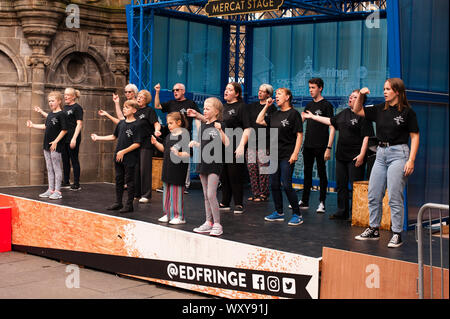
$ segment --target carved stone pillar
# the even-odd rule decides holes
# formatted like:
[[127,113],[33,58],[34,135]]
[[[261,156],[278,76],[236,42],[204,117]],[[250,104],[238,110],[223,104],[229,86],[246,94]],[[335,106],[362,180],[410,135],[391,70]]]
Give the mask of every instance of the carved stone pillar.
[[[50,63],[50,59],[46,54],[46,50],[50,44],[54,35],[56,34],[57,28],[65,15],[65,9],[68,1],[64,0],[59,1],[35,0],[17,0],[13,2],[13,6],[21,23],[23,33],[32,51],[31,56],[27,57],[26,61],[28,66],[32,68],[31,77],[31,82],[32,91],[30,104],[30,108],[37,106],[48,111],[48,106],[45,100],[45,69]],[[30,161],[30,184],[41,184],[45,182],[44,173],[44,165],[42,155],[42,147],[38,148],[38,144],[42,144],[42,132],[32,129],[31,134]],[[39,117],[37,113],[31,111],[33,119],[38,120]]]

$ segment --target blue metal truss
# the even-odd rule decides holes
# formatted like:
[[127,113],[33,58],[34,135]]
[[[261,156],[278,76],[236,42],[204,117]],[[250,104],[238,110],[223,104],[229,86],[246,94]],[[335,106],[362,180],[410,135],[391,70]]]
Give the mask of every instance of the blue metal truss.
[[[153,18],[155,13],[170,16],[211,24],[224,26],[229,37],[233,50],[223,53],[229,66],[223,68],[223,84],[231,80],[242,83],[247,77],[245,73],[245,66],[248,65],[250,56],[246,54],[251,46],[248,37],[251,32],[244,32],[254,26],[297,23],[315,21],[334,21],[350,19],[362,19],[377,10],[386,15],[387,2],[393,2],[394,4],[389,16],[391,23],[396,26],[398,34],[398,0],[359,1],[347,0],[285,0],[281,10],[267,12],[209,18],[203,7],[209,2],[205,0],[132,0],[130,5],[126,7],[127,13],[130,55],[130,82],[136,83],[140,88],[144,87],[149,88],[152,82],[153,32]],[[391,51],[391,73],[397,75],[399,66],[399,50]],[[395,43],[397,35],[393,34],[390,40],[391,43]],[[145,76],[141,76],[145,65]],[[145,33],[150,38],[145,38]],[[397,2],[397,9],[394,8]]]

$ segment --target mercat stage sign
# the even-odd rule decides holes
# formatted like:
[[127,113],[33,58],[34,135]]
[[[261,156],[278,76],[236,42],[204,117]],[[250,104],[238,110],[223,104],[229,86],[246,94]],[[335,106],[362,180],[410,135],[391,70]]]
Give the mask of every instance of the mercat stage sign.
[[283,4],[285,0],[210,0],[205,7],[208,16],[215,16],[234,15],[252,13],[258,12],[278,10]]

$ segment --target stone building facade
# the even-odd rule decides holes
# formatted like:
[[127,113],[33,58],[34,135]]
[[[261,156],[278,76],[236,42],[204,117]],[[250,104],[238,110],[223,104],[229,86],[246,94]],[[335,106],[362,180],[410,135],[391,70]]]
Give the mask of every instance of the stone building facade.
[[[80,104],[84,110],[84,117],[80,152],[81,172],[81,182],[113,181],[113,156],[114,142],[92,142],[89,135],[94,132],[100,134],[112,134],[113,123],[97,115],[98,108],[103,108],[114,114],[114,105],[112,101],[112,93],[118,91],[123,101],[123,88],[128,81],[129,55],[125,8],[126,0],[87,0],[83,1],[53,0],[0,0],[0,186],[23,185],[41,185],[47,182],[42,148],[43,131],[27,128],[25,122],[29,119],[36,123],[43,123],[43,118],[32,109],[37,105],[48,112],[47,94],[54,89],[63,92],[66,87],[73,87],[81,92]],[[79,16],[79,25],[73,24]]]

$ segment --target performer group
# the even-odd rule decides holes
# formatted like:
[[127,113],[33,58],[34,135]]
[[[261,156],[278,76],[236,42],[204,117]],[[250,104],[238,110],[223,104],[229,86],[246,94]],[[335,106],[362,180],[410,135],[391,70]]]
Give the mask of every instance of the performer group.
[[[185,224],[184,197],[190,185],[190,167],[193,162],[193,150],[197,148],[200,158],[196,164],[204,194],[205,222],[194,229],[195,232],[218,236],[222,235],[221,212],[244,213],[244,173],[247,164],[252,195],[246,201],[267,202],[271,196],[274,207],[273,212],[265,217],[266,222],[284,222],[287,211],[283,206],[283,190],[288,200],[292,213],[288,219],[288,225],[297,226],[304,222],[302,212],[309,210],[313,168],[315,162],[320,182],[320,194],[316,212],[325,214],[328,183],[325,162],[330,159],[335,132],[339,132],[335,155],[336,161],[337,211],[329,218],[347,220],[350,214],[350,184],[364,178],[370,137],[377,139],[376,157],[369,178],[368,202],[370,217],[370,225],[355,240],[378,240],[382,213],[382,201],[387,187],[391,212],[392,236],[387,247],[401,247],[404,215],[404,190],[408,176],[412,174],[419,145],[419,130],[416,114],[407,101],[403,80],[391,77],[384,84],[384,103],[366,107],[366,97],[371,93],[367,87],[350,92],[347,108],[335,115],[331,104],[321,95],[325,84],[321,78],[311,78],[308,83],[311,100],[300,114],[292,105],[293,95],[287,87],[274,90],[270,84],[260,84],[257,103],[247,104],[243,101],[241,85],[233,81],[226,86],[222,100],[213,97],[205,100],[202,113],[195,102],[185,97],[186,87],[179,82],[172,87],[173,99],[167,102],[160,103],[160,84],[155,85],[154,108],[150,106],[152,95],[148,90],[140,90],[132,83],[125,87],[126,101],[121,105],[118,94],[113,94],[115,117],[102,109],[97,114],[108,118],[115,123],[115,129],[110,135],[100,136],[92,132],[92,141],[116,141],[114,156],[116,200],[108,209],[126,213],[133,212],[135,198],[142,204],[152,202],[152,159],[158,151],[163,155],[162,175],[163,214],[158,221],[176,224]],[[61,188],[69,188],[73,191],[80,191],[80,163],[78,158],[83,120],[83,109],[78,103],[80,92],[68,87],[63,95],[55,90],[48,95],[49,113],[38,107],[33,108],[45,118],[45,124],[26,123],[27,127],[45,130],[43,147],[48,176],[48,189],[38,197],[56,200],[62,198]],[[292,174],[301,152],[303,157],[304,171],[304,187],[300,201],[292,185]],[[155,108],[167,114],[165,127],[159,123]],[[220,184],[222,192],[220,202],[217,193]],[[275,162],[276,166],[269,174],[269,166]],[[124,204],[122,197],[126,188],[127,196]],[[240,129],[244,134],[229,134]],[[73,169],[73,184],[68,182]],[[225,154],[232,154],[226,161]],[[197,138],[192,138],[195,129]],[[375,133],[371,122],[375,122]]]

